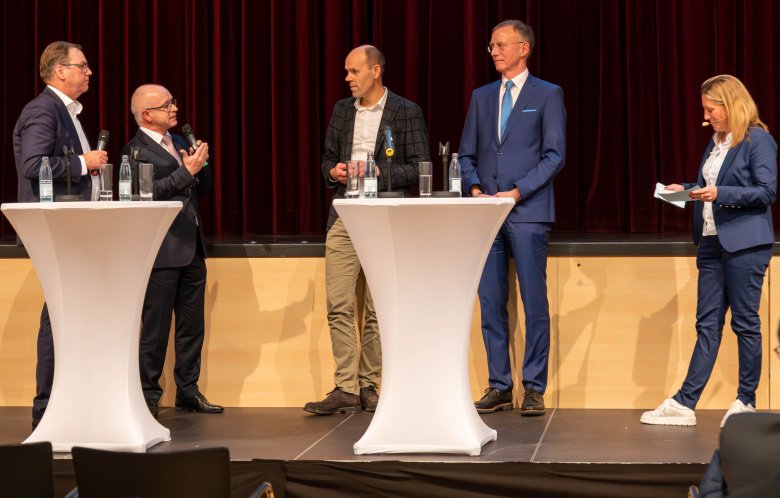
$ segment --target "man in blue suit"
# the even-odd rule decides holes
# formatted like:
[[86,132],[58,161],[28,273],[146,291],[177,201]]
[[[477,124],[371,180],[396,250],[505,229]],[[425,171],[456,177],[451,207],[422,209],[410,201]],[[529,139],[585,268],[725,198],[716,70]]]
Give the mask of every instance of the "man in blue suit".
[[[78,118],[83,107],[76,99],[88,90],[91,71],[80,45],[58,40],[47,46],[40,58],[40,76],[47,87],[23,108],[13,133],[13,144],[18,181],[18,193],[17,198],[19,202],[39,202],[38,174],[43,157],[48,157],[52,171],[54,196],[67,193],[67,176],[71,176],[72,194],[82,196],[84,200],[97,199],[97,184],[90,172],[96,172],[100,164],[107,162],[107,153],[103,151],[92,151]],[[36,395],[33,402],[33,426],[37,425],[46,408],[52,387],[54,364],[54,353],[50,319],[45,303],[41,315],[38,339],[38,361],[36,369]],[[72,148],[74,152],[69,164],[62,147]]]
[[550,225],[555,221],[553,180],[564,166],[566,116],[561,88],[529,75],[527,62],[535,43],[533,30],[521,21],[507,20],[494,27],[488,49],[502,80],[478,88],[473,92],[460,143],[459,156],[461,161],[464,193],[473,196],[512,197],[516,203],[500,230],[490,251],[478,289],[481,311],[483,336],[488,356],[489,384],[481,400],[474,402],[480,414],[513,409],[513,385],[510,360],[507,305],[508,297],[508,259],[513,255],[525,314],[526,338],[523,366],[524,397],[521,407],[521,415],[543,415],[545,411],[543,396],[546,389],[550,335],[550,322],[546,283],[546,264]]

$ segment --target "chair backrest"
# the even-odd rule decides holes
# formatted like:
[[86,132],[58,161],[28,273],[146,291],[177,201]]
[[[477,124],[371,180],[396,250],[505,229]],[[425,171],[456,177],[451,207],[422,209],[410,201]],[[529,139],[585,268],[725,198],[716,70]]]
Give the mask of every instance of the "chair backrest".
[[50,498],[54,495],[53,482],[53,459],[52,446],[48,441],[38,443],[24,444],[0,445],[0,498]]
[[72,453],[79,498],[124,498],[128,497],[159,498],[230,498],[230,487],[229,452],[227,448],[212,448],[170,452],[146,453],[132,453],[107,451],[78,447],[73,447]]

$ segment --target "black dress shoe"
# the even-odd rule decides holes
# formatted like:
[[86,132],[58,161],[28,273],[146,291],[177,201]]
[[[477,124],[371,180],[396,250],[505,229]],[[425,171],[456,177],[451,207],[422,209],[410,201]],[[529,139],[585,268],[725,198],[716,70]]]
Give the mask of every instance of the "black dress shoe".
[[545,411],[545,408],[543,396],[540,392],[533,389],[527,389],[524,394],[524,398],[521,407],[521,416],[535,416],[544,415]]
[[187,411],[201,413],[221,413],[224,411],[224,407],[219,405],[213,404],[208,401],[202,393],[198,393],[196,396],[188,398],[177,398],[175,404],[176,412]]
[[504,392],[492,387],[488,387],[485,391],[482,398],[474,403],[477,410],[481,414],[513,409],[513,399],[511,390]]
[[146,403],[150,412],[156,420],[157,417],[158,419],[158,413],[159,411],[158,406],[159,400],[150,399],[146,399]]

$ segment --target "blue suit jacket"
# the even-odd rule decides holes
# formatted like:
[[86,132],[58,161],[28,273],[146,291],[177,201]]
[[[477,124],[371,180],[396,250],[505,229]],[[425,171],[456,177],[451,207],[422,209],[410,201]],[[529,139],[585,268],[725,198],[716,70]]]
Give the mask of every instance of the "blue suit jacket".
[[491,195],[501,191],[509,191],[516,187],[523,197],[511,211],[507,220],[515,222],[554,222],[555,218],[553,179],[562,170],[565,160],[566,120],[562,88],[536,78],[529,74],[510,115],[505,140],[499,141],[497,126],[498,119],[500,80],[474,90],[468,110],[460,143],[459,158],[462,168],[462,186],[464,194],[469,195],[471,186],[479,183],[483,192]]
[[[17,202],[37,202],[39,198],[38,176],[42,157],[49,157],[53,176],[53,192],[55,196],[67,193],[66,174],[70,172],[72,183],[72,194],[82,195],[86,201],[91,199],[91,175],[81,176],[82,168],[81,161],[77,156],[83,153],[76,129],[66,107],[60,98],[47,86],[41,93],[24,107],[16,124],[13,134],[13,144],[18,183]],[[63,146],[73,147],[75,153],[68,166],[63,150]]]
[[[777,172],[777,145],[772,136],[761,128],[753,127],[748,130],[748,134],[742,142],[728,151],[720,170],[716,183],[718,195],[713,205],[713,215],[719,241],[722,247],[729,252],[733,252],[774,242],[774,232],[772,216],[770,207],[776,196]],[[698,245],[703,229],[703,202],[694,202],[693,219],[693,241]],[[702,172],[704,164],[714,146],[714,141],[710,140],[701,162],[697,184],[685,184],[686,189],[698,185],[702,187],[706,185]]]

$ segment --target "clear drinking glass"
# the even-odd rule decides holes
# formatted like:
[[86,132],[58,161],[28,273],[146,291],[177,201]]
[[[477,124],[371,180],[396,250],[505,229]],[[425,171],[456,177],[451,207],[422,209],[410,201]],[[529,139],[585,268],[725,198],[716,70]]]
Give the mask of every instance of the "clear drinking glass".
[[357,160],[352,160],[350,161],[346,161],[347,178],[345,198],[358,198],[360,193],[360,162]]
[[99,179],[100,183],[99,194],[99,201],[113,201],[112,164],[101,164],[99,167]]
[[432,162],[425,161],[419,163],[419,194],[421,198],[426,198],[431,197],[432,185]]
[[153,164],[149,163],[139,163],[139,192],[141,201],[153,201]]

